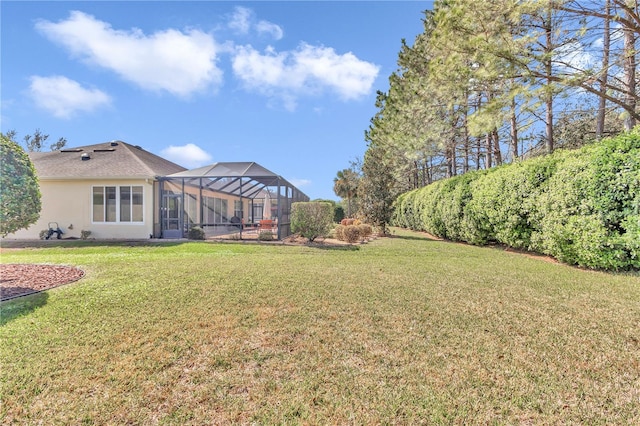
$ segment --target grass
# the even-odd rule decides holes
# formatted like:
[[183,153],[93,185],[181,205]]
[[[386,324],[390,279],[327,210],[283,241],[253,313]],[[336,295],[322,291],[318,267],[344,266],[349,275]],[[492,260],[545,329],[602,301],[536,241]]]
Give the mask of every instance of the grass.
[[276,245],[191,242],[177,245],[129,246],[85,244],[47,248],[2,250],[3,263],[59,263],[79,266],[88,273],[81,281],[46,292],[3,303],[0,331],[0,423],[95,424],[539,424],[640,424],[640,275],[613,274],[581,270],[504,251],[428,240],[414,233],[399,230],[395,238],[379,239],[351,251]]

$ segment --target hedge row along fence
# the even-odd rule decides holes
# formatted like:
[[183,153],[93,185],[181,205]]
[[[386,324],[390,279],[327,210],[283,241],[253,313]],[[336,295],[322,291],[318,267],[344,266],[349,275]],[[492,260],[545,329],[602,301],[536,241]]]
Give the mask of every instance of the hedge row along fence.
[[611,270],[640,270],[640,127],[633,131],[589,145],[577,151],[558,151],[550,155],[482,171],[473,172],[437,182],[401,195],[396,201],[392,225],[425,231],[446,239],[480,245],[499,243],[512,247],[550,255],[563,262],[589,268]]

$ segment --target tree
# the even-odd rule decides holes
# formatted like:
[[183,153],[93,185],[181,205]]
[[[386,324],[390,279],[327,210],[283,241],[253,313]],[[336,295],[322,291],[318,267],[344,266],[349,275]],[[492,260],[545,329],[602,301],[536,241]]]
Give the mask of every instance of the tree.
[[10,132],[6,135],[0,132],[1,145],[0,150],[1,165],[0,182],[0,233],[3,237],[20,229],[25,228],[34,223],[39,219],[41,208],[41,197],[38,180],[32,163],[25,151],[9,136],[14,136],[16,132]]
[[[32,135],[26,134],[23,139],[28,152],[40,152],[44,147],[45,142],[49,137],[49,135],[42,133],[38,127]],[[50,145],[49,148],[52,151],[61,149],[66,145],[67,141],[65,138],[61,137],[58,141]],[[16,131],[13,131],[14,136]]]
[[291,217],[291,228],[292,232],[297,233],[306,238],[311,242],[317,238],[327,236],[333,224],[333,208],[330,202],[297,202],[292,204]]
[[365,134],[370,144],[366,152],[362,168],[363,173],[358,191],[358,195],[360,202],[360,212],[366,222],[378,227],[381,234],[386,234],[393,212],[393,204],[400,192],[394,172],[394,164],[388,161],[389,156],[385,152],[384,148],[375,145],[375,127]]
[[334,179],[334,193],[340,197],[347,200],[347,217],[351,217],[351,200],[356,196],[358,187],[359,176],[357,172],[351,168],[337,171],[337,175]]

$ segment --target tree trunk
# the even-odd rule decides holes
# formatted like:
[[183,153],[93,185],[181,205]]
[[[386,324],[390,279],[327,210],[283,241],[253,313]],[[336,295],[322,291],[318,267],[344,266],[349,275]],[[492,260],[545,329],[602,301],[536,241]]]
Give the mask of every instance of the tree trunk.
[[512,99],[511,105],[510,120],[510,136],[512,156],[512,162],[516,162],[519,156],[518,143],[518,132],[517,125],[516,108],[516,104],[515,99]]
[[467,118],[468,112],[466,109],[464,114],[463,133],[464,131],[463,139],[464,137],[463,146],[464,155],[463,164],[463,173],[467,173],[469,171],[470,165],[469,159],[470,155],[470,141],[467,123]]
[[485,168],[488,169],[492,167],[492,151],[493,153],[492,144],[492,138],[491,133],[487,133],[486,136],[486,157]]
[[[636,112],[636,69],[635,34],[631,28],[625,27],[623,31],[624,33],[624,52],[625,56],[624,61],[624,80],[626,96],[626,102],[632,111]],[[636,118],[630,113],[625,120],[625,128],[627,131],[633,129],[636,124]],[[628,11],[626,14],[629,19],[633,19]]]
[[[607,89],[606,88],[608,80],[610,47],[610,21],[609,17],[611,10],[610,0],[606,0],[605,6],[605,13],[607,16],[604,20],[603,43],[603,47],[602,72],[600,78],[600,92],[604,95]],[[606,99],[604,96],[600,96],[599,101],[598,112],[596,126],[596,139],[602,139],[605,129]]]
[[497,128],[493,128],[495,129],[491,132],[491,134],[493,141],[494,154],[494,158],[496,165],[501,165],[502,163],[502,159],[499,141],[499,136]]
[[553,41],[552,36],[552,7],[549,6],[546,17],[546,19],[543,24],[545,31],[545,57],[544,61],[546,78],[547,82],[546,83],[545,104],[546,108],[546,149],[548,153],[552,153],[554,149],[553,124],[553,101],[552,78],[553,77],[552,60]]

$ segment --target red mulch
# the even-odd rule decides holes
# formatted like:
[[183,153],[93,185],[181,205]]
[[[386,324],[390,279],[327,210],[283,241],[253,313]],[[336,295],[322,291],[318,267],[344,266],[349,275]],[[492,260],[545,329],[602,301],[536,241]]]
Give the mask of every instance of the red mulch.
[[42,291],[78,280],[84,276],[84,271],[75,267],[59,265],[35,264],[0,264],[0,300],[2,301]]

